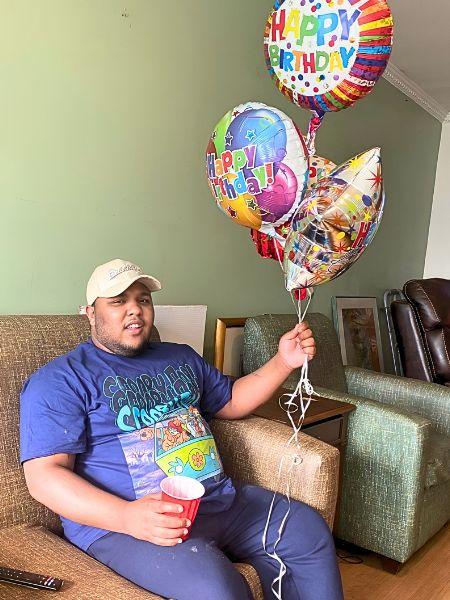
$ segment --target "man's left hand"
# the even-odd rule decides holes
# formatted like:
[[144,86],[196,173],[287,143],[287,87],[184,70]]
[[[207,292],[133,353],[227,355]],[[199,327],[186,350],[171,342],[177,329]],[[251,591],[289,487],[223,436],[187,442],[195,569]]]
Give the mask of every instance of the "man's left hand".
[[300,367],[304,364],[306,357],[309,361],[314,357],[316,350],[315,341],[311,330],[305,321],[296,325],[294,329],[288,332],[282,336],[279,343],[278,354],[286,366],[292,370]]

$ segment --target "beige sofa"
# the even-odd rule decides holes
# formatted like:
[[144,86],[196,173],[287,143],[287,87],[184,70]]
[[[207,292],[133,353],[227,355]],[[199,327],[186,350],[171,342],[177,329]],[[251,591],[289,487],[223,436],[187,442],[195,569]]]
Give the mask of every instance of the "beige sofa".
[[[130,600],[160,598],[127,581],[76,548],[62,538],[58,517],[31,498],[27,490],[19,460],[19,393],[25,379],[40,366],[86,339],[89,335],[86,317],[77,316],[0,316],[0,565],[53,575],[64,579],[65,583],[57,598],[78,600],[115,599]],[[213,421],[213,428],[227,473],[238,479],[274,490],[284,484],[277,481],[278,464],[291,430],[285,425],[254,417],[239,421]],[[318,509],[332,528],[337,494],[339,459],[338,450],[318,440],[301,434],[303,461],[291,486],[292,496]],[[0,599],[35,598],[44,594],[22,587],[0,584]],[[255,599],[263,599],[257,572],[249,565],[236,564],[248,581]]]

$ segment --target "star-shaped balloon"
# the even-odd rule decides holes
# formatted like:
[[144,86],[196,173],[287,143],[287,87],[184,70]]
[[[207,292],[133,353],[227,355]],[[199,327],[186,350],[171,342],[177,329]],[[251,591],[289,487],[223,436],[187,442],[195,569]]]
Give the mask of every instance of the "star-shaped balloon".
[[332,170],[327,177],[320,179],[307,193],[292,220],[291,231],[286,241],[284,256],[284,264],[286,287],[288,291],[313,286],[334,279],[345,272],[361,255],[376,233],[383,213],[384,202],[380,148],[373,148],[349,160]]

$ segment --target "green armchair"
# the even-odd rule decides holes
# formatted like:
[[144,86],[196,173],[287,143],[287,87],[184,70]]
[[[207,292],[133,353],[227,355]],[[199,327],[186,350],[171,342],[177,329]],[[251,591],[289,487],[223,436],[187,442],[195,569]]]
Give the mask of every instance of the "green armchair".
[[[377,553],[397,563],[403,563],[444,525],[450,517],[450,389],[444,386],[375,372],[359,368],[343,366],[337,337],[330,319],[319,313],[311,313],[306,318],[314,332],[317,344],[317,354],[310,366],[310,379],[317,395],[355,404],[356,408],[349,417],[347,446],[345,452],[339,516],[335,532],[338,538]],[[276,352],[280,335],[294,326],[297,321],[296,315],[263,315],[247,319],[244,332],[243,355],[243,372],[249,373],[263,364]],[[294,373],[287,381],[286,387],[293,389],[298,381],[298,373]]]

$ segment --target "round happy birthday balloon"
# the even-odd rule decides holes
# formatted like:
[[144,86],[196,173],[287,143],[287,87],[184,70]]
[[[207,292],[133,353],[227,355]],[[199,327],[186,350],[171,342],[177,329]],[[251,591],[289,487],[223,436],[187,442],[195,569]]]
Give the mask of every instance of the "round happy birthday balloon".
[[260,103],[250,102],[236,107],[225,115],[217,125],[209,141],[206,152],[206,172],[212,193],[220,209],[238,224],[267,233],[274,233],[275,228],[285,222],[296,210],[303,196],[308,176],[308,155],[302,135],[297,129],[291,119],[279,110]]
[[286,287],[289,291],[314,286],[333,279],[342,274],[358,259],[373,239],[381,220],[384,207],[383,184],[380,149],[374,148],[355,157],[337,167],[326,177],[319,180],[306,195],[291,223],[291,231],[286,241],[284,252],[284,264]]
[[393,22],[390,10],[385,0],[277,0],[267,20],[264,39],[264,47],[267,67],[279,90],[299,106],[321,113],[340,110],[348,107],[371,91],[387,65],[392,47]]

